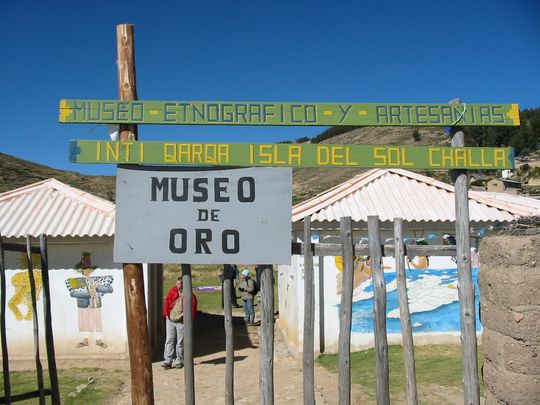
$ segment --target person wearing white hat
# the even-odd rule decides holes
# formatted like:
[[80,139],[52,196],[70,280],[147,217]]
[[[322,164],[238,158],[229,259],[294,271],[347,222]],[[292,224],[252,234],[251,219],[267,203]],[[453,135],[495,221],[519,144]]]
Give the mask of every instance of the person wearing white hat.
[[239,287],[239,291],[241,292],[241,297],[243,301],[243,305],[245,316],[245,321],[246,325],[250,326],[254,325],[255,314],[254,307],[254,296],[255,286],[254,281],[250,278],[248,269],[243,269],[240,277],[241,279]]

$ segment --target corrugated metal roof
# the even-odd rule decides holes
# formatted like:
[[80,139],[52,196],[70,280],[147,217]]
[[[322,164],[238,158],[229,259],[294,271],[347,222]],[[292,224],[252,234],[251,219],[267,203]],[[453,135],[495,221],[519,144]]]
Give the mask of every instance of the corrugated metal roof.
[[0,234],[5,237],[22,237],[29,235],[36,237],[43,233],[50,236],[114,236],[115,204],[53,179],[48,179],[21,188],[0,194]]
[[[337,221],[344,216],[350,216],[353,221],[367,221],[368,215],[378,215],[381,221],[391,221],[398,216],[408,222],[434,222],[455,221],[454,187],[438,180],[402,169],[374,169],[356,176],[320,194],[293,207],[292,214],[293,223],[309,215],[312,221]],[[476,222],[498,222],[511,221],[521,216],[540,215],[540,209],[534,205],[520,204],[491,197],[482,192],[469,191],[469,210],[470,220]]]

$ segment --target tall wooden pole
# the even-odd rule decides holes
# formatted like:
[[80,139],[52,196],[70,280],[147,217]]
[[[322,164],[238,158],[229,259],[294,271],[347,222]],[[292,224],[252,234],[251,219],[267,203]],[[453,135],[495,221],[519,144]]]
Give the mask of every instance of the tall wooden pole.
[[184,325],[184,374],[185,396],[185,405],[195,405],[195,400],[194,366],[193,363],[193,321],[191,307],[192,309],[192,285],[191,264],[181,264],[183,289]]
[[404,252],[403,229],[403,218],[394,218],[394,253],[396,269],[396,277],[398,294],[403,347],[405,372],[406,376],[406,383],[407,405],[418,405],[415,366],[414,347],[408,297],[405,269]]
[[232,299],[233,287],[231,278],[228,275],[232,272],[231,265],[228,264],[223,267],[223,284],[222,289],[223,295],[224,317],[225,339],[226,359],[225,386],[225,401],[226,405],[234,405],[234,334],[232,310]]
[[304,314],[303,337],[303,395],[304,405],[315,405],[314,380],[314,282],[313,259],[313,253],[311,247],[311,225],[310,216],[304,217]]
[[340,229],[342,249],[342,286],[341,307],[339,313],[340,323],[338,346],[338,383],[339,405],[349,405],[351,402],[351,381],[350,358],[350,347],[352,320],[353,277],[353,267],[354,253],[351,217],[342,217],[340,220]]
[[273,266],[268,264],[259,266],[262,267],[261,280],[261,321],[260,344],[260,375],[259,379],[260,389],[260,405],[270,405],[274,404],[274,379],[273,368],[274,346],[274,285]]
[[382,405],[387,405],[390,403],[389,394],[389,374],[387,333],[386,324],[386,287],[382,263],[382,257],[380,239],[379,216],[368,216],[368,227],[369,247],[371,258],[372,277],[374,290],[374,327],[376,366],[376,392],[377,404]]
[[[133,404],[154,404],[154,399],[150,341],[148,332],[143,273],[142,264],[123,263],[124,288],[126,307],[126,315],[131,374],[131,395]],[[137,100],[134,49],[134,26],[127,24],[121,24],[116,27],[117,35],[119,98],[123,100]],[[137,126],[133,124],[120,125],[119,133],[121,141],[134,141],[138,140],[137,131]]]
[[[455,180],[454,186],[455,190],[455,204],[456,218],[455,222],[456,232],[456,252],[458,271],[458,294],[460,305],[460,315],[462,350],[462,363],[464,394],[464,403],[468,405],[472,404],[476,405],[480,403],[479,394],[479,383],[477,371],[477,347],[474,285],[472,279],[470,242],[470,227],[468,193],[468,179],[466,170],[454,170],[452,174]],[[455,126],[452,130],[452,147],[465,147],[464,133]],[[461,104],[460,99],[453,99],[450,104]]]

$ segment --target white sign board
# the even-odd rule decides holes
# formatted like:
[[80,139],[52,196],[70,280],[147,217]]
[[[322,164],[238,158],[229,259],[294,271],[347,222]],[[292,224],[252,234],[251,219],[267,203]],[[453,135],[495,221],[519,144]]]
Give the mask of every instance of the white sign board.
[[140,167],[118,168],[116,184],[116,216],[114,254],[114,261],[120,263],[248,264],[291,264],[291,198],[292,173],[290,168],[250,168],[195,171],[184,168]]

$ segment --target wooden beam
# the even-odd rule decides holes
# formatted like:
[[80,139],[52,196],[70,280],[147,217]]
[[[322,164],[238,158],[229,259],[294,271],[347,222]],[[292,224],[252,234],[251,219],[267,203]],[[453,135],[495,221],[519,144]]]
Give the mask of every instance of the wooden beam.
[[193,352],[193,332],[192,303],[192,283],[191,264],[181,264],[183,289],[184,327],[184,370],[185,392],[185,405],[195,405],[195,386],[194,375]]
[[47,238],[46,234],[41,234],[39,239],[40,245],[40,256],[42,280],[43,298],[44,328],[45,326],[45,340],[47,356],[49,378],[51,386],[51,401],[53,405],[60,404],[60,398],[58,377],[56,363],[54,343],[52,321],[50,290],[48,261]]
[[353,253],[353,245],[352,222],[350,217],[340,217],[340,224],[342,245],[342,290],[340,312],[339,310],[340,325],[338,343],[338,383],[339,405],[350,405],[351,399],[350,341],[351,339],[352,314],[353,280],[353,264],[354,260]]
[[225,403],[228,405],[234,405],[234,332],[232,312],[232,297],[233,289],[231,277],[226,277],[231,271],[231,265],[224,265],[223,274],[224,275],[222,288],[223,296],[224,318],[225,340],[226,359],[225,382]]
[[31,248],[31,238],[28,234],[26,238],[27,252],[27,260],[28,272],[32,310],[33,333],[34,339],[34,357],[36,369],[38,390],[39,394],[39,401],[40,405],[45,405],[45,398],[43,378],[43,370],[40,359],[39,342],[39,326],[37,308],[37,302],[35,281]]
[[6,325],[6,275],[3,237],[0,234],[0,332],[2,355],[3,376],[5,404],[11,404],[11,384],[10,379],[9,358],[7,342]]
[[[438,245],[408,245],[404,247],[406,255],[413,256],[456,256],[456,246]],[[311,249],[316,256],[340,256],[342,252],[341,249],[341,245],[337,243],[317,243],[315,244],[311,244]],[[370,254],[369,246],[365,244],[357,244],[353,246],[353,252],[355,256],[366,256]],[[394,245],[390,244],[386,245],[381,245],[381,249],[382,255],[386,257],[390,256],[394,256]],[[303,254],[303,243],[292,242],[291,249],[293,255],[299,255]]]
[[[148,332],[144,282],[142,264],[123,263],[124,288],[126,307],[126,316],[131,375],[131,395],[133,404],[149,405],[154,403],[153,381],[150,340]],[[134,49],[134,26],[129,24],[122,24],[116,26],[118,61],[117,59],[118,73],[119,99],[124,100],[137,100]],[[120,141],[137,141],[137,126],[133,124],[121,124],[119,130]]]
[[[474,285],[472,278],[470,242],[470,229],[468,187],[468,177],[465,170],[457,170],[452,173],[455,180],[454,185],[455,192],[456,232],[456,253],[458,273],[458,294],[460,306],[461,335],[462,347],[462,361],[464,396],[464,404],[469,405],[476,405],[480,404],[479,389],[479,383],[477,369],[477,347]],[[452,147],[464,147],[464,133],[458,129],[452,128]],[[461,104],[460,99],[453,99],[450,104]]]
[[386,288],[383,271],[380,239],[379,220],[378,216],[368,216],[368,234],[371,260],[372,278],[374,289],[374,332],[376,363],[376,396],[378,405],[389,405],[389,380],[388,357],[388,349],[386,323]]
[[260,346],[260,376],[259,380],[260,388],[260,405],[270,405],[274,404],[274,376],[273,372],[274,342],[274,284],[273,265],[261,265],[263,268],[261,275],[261,323]]
[[304,219],[304,313],[303,336],[303,397],[304,405],[311,405],[315,404],[314,369],[314,282],[313,259],[313,254],[311,248],[311,224],[309,216]]
[[324,296],[325,292],[324,287],[325,284],[324,279],[324,256],[318,256],[318,276],[319,284],[318,288],[319,302],[319,350],[321,354],[325,352],[325,303]]
[[394,218],[394,237],[395,255],[396,277],[399,303],[404,359],[404,363],[406,379],[406,396],[408,405],[418,405],[416,382],[414,347],[410,313],[408,300],[406,274],[405,273],[405,253],[403,239],[403,218]]

